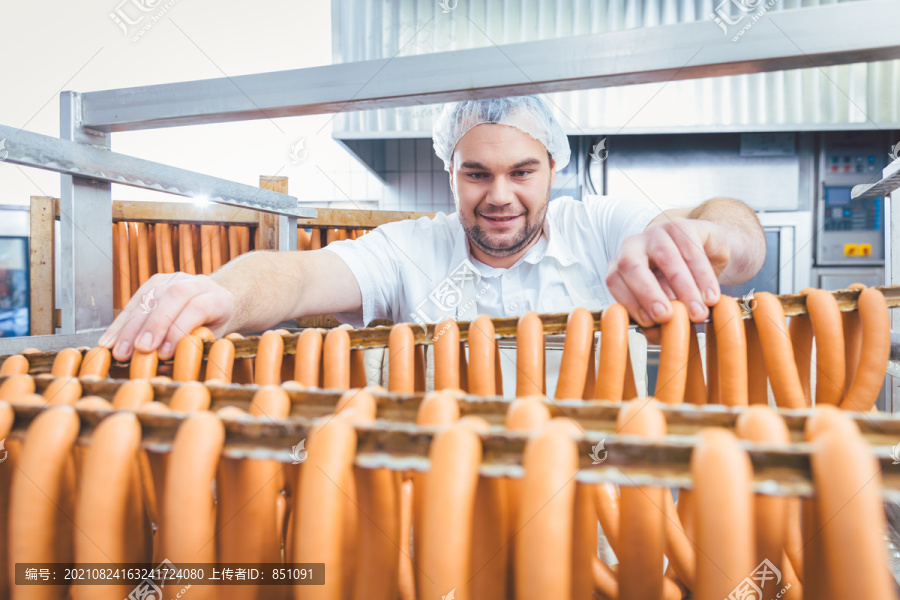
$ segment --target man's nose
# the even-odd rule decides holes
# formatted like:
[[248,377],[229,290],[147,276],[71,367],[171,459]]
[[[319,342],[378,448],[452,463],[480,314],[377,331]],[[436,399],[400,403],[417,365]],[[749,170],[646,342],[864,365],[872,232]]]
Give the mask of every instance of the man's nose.
[[505,178],[499,177],[494,179],[485,199],[490,205],[504,206],[513,203],[515,199],[512,187]]

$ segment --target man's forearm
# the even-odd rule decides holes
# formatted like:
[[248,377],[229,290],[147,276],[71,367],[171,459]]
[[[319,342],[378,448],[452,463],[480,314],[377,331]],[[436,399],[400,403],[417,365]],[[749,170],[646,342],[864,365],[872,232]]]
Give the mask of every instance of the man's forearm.
[[297,297],[302,289],[299,280],[301,252],[275,252],[262,251],[245,254],[227,264],[210,276],[214,281],[231,292],[234,299],[233,313],[227,325],[227,331],[252,332],[260,331],[290,318],[297,304]]
[[725,285],[745,282],[757,273],[765,260],[766,244],[764,231],[755,212],[743,202],[728,198],[714,198],[703,203],[691,211],[689,218],[711,221],[725,230],[728,236],[730,251],[730,259],[728,265],[719,275],[718,280]]

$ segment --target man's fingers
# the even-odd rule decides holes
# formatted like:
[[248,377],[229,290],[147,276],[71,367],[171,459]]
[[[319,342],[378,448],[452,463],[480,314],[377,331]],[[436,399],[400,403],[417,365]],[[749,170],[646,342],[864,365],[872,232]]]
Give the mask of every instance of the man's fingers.
[[[728,258],[728,246],[726,241],[722,240],[717,230],[712,230],[708,224],[697,222],[691,222],[687,229],[678,223],[674,223],[667,227],[684,260],[691,272],[704,304],[711,306],[718,302],[720,290],[717,274],[711,262],[714,258],[722,267],[727,266]],[[707,252],[712,252],[714,256],[708,256]],[[703,231],[696,231],[699,226]],[[688,231],[695,234],[691,236]]]
[[645,311],[650,320],[657,322],[666,322],[671,316],[671,306],[667,297],[649,266],[647,249],[645,239],[627,239],[623,245],[622,250],[614,262],[612,269],[620,275],[631,292],[640,304],[640,308]]
[[613,271],[607,276],[606,283],[609,290],[617,302],[625,307],[627,311],[637,323],[643,327],[648,327],[653,325],[652,320],[641,307],[639,303],[618,272]]
[[189,334],[196,328],[209,322],[208,312],[205,305],[212,301],[210,294],[199,294],[190,300],[170,323],[159,350],[159,358],[166,361],[173,356],[178,343],[181,338]]
[[670,233],[667,229],[661,228],[656,230],[653,237],[648,243],[648,256],[650,261],[665,278],[677,298],[683,302],[688,309],[692,320],[697,322],[707,319],[708,311],[692,272],[685,260],[681,249],[672,238]]

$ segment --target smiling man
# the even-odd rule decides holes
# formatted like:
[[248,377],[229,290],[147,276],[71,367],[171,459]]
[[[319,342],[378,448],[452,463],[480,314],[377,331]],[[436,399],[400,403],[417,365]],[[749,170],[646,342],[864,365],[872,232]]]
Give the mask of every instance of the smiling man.
[[[435,323],[449,317],[470,321],[481,313],[496,317],[520,315],[528,311],[567,312],[580,305],[595,311],[613,302],[622,303],[637,322],[645,327],[671,318],[671,299],[683,300],[693,321],[704,320],[719,297],[719,282],[740,283],[755,275],[765,256],[765,235],[753,210],[737,200],[717,198],[688,209],[661,210],[641,201],[596,196],[549,199],[556,174],[569,162],[570,150],[566,135],[542,99],[528,96],[446,104],[434,127],[434,150],[445,163],[458,212],[387,224],[358,239],[336,242],[321,250],[302,252],[252,252],[232,261],[211,276],[155,275],[141,287],[101,340],[119,361],[129,358],[135,346],[144,352],[158,349],[162,360],[172,357],[177,339],[204,323],[218,336],[234,331],[259,331],[286,320],[309,315],[334,313],[343,321],[360,327],[377,318],[396,322]],[[159,300],[157,309],[145,315],[139,300],[152,289]]]

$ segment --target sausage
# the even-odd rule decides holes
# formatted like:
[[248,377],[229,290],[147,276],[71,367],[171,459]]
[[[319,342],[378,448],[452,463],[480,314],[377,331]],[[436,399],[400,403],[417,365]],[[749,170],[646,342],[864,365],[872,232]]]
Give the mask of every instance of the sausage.
[[79,380],[74,377],[60,377],[55,379],[44,389],[43,396],[47,401],[49,406],[73,405],[80,399],[82,392],[82,386]]
[[689,333],[690,337],[689,344],[689,354],[687,372],[687,377],[685,385],[685,402],[688,403],[698,405],[706,404],[707,398],[707,390],[703,372],[702,357],[700,351],[696,325],[691,324]]
[[188,413],[200,411],[208,411],[211,403],[211,396],[208,388],[199,382],[193,381],[189,381],[179,386],[173,394],[169,402],[169,408],[173,411]]
[[120,274],[118,270],[115,266],[119,256],[119,241],[117,224],[112,222],[112,252],[113,274],[113,309],[121,309],[123,306],[123,301],[120,292]]
[[331,330],[326,334],[323,345],[323,388],[346,390],[350,387],[350,367],[349,369],[350,339],[346,328],[336,328]]
[[573,507],[576,485],[574,480],[578,467],[578,453],[575,441],[558,429],[545,429],[527,441],[522,459],[524,474],[522,479],[514,541],[515,587],[518,598],[570,598],[572,589],[572,573]]
[[417,392],[424,392],[426,389],[426,370],[425,345],[417,345],[413,347],[414,359],[414,390]]
[[719,374],[720,396],[723,404],[731,406],[747,406],[748,399],[746,339],[741,309],[736,300],[730,296],[722,295],[712,311],[717,343],[717,363]]
[[712,321],[708,321],[705,326],[706,378],[707,376],[707,404],[721,404],[720,384],[719,377],[717,344],[715,327]]
[[494,361],[494,372],[495,388],[494,395],[502,397],[503,395],[503,375],[501,365],[501,357],[499,343],[495,342],[494,347],[495,354]]
[[598,556],[591,556],[591,570],[592,580],[595,588],[604,598],[615,599],[619,598],[619,588],[616,573],[608,566],[600,560]]
[[179,242],[179,262],[181,271],[191,274],[196,274],[197,272],[194,256],[191,226],[187,224],[178,224]]
[[[621,487],[621,501],[619,535],[619,571],[620,598],[624,600],[635,598],[660,598],[663,592],[663,564],[665,524],[665,514],[660,508],[664,506],[665,489],[642,486],[638,487]],[[663,414],[654,404],[652,397],[624,403],[617,417],[616,433],[620,435],[638,435],[652,440],[664,438],[666,431],[666,423]]]
[[[350,350],[350,387],[358,389],[368,386],[368,381],[365,364],[365,349],[359,348]],[[290,366],[294,365],[286,363]]]
[[73,348],[66,348],[57,353],[51,369],[51,375],[54,377],[73,377],[77,375],[82,361],[82,353]]
[[[233,365],[232,382],[239,384],[252,384],[254,380],[253,375],[253,362],[252,358],[239,358],[234,361]],[[243,336],[237,333],[229,333],[224,338],[233,341],[244,339]]]
[[[860,324],[860,314],[858,310],[852,311],[842,312],[842,323],[844,336],[845,352],[845,397],[855,377],[856,370],[859,364],[862,342],[862,330]],[[846,287],[847,289],[862,290],[868,288],[863,284],[856,283]]]
[[437,327],[433,337],[434,367],[434,390],[460,389],[459,356],[460,349],[459,340],[460,336],[458,325],[453,318],[442,321]]
[[238,226],[238,236],[240,244],[240,249],[241,255],[250,251],[250,228],[246,226]]
[[399,473],[395,473],[395,482],[399,482],[400,488],[400,556],[398,571],[398,592],[400,600],[416,600],[414,568],[412,564],[411,555],[410,538],[413,509],[413,480],[400,481]]
[[[687,588],[692,589],[696,588],[696,559],[694,546],[680,519],[670,490],[665,490],[664,494],[665,510],[665,553],[669,558],[671,567]],[[664,589],[666,584],[664,578]]]
[[[351,424],[339,417],[314,427],[308,439],[308,458],[300,470],[299,481],[295,488],[303,492],[294,494],[294,506],[292,510],[294,524],[291,560],[295,562],[324,562],[332,573],[344,574],[343,566],[345,559],[343,540],[345,533],[344,524],[346,497],[343,491],[349,488],[352,477],[351,467],[354,459],[358,437]],[[344,577],[340,575],[326,579],[325,585],[316,590],[316,597],[331,600],[340,600],[343,596]]]
[[[598,540],[597,517],[595,511],[593,497],[593,485],[576,483],[574,506],[571,575],[572,583],[571,590],[572,598],[592,598],[594,590],[592,576],[592,557],[597,554]],[[595,379],[592,376],[589,380],[592,386]]]
[[116,392],[112,402],[114,409],[119,410],[134,410],[146,403],[151,402],[154,398],[154,392],[150,382],[143,380],[129,380],[121,385]]
[[[691,471],[694,484],[692,495],[696,531],[694,539],[698,548],[697,557],[697,584],[694,597],[700,600],[720,600],[727,597],[744,578],[750,576],[754,569],[753,522],[752,467],[748,456],[731,432],[717,428],[707,428],[698,433],[691,459]],[[759,313],[762,302],[758,300],[755,316]]]
[[489,316],[483,314],[469,324],[468,335],[469,356],[468,369],[468,375],[469,393],[482,396],[494,396],[496,391],[495,376],[495,360],[496,354],[495,347],[496,343],[494,326]]
[[124,307],[132,296],[131,283],[131,271],[129,253],[127,222],[120,222],[115,224],[117,241],[117,253],[115,256],[114,269],[118,271],[118,281],[119,285],[118,290],[120,301],[120,306]]
[[216,229],[216,225],[200,225],[201,253],[201,274],[208,275],[213,272],[212,261],[213,263],[213,251],[211,243],[213,235],[213,231]]
[[367,423],[372,421],[376,418],[377,406],[377,402],[369,390],[351,390],[343,394],[335,406],[335,413],[345,416],[352,415],[348,420],[352,423]]
[[415,352],[414,335],[409,325],[401,323],[393,326],[389,335],[388,350],[389,358],[388,391],[408,394],[415,392]]
[[224,338],[215,341],[212,345],[208,355],[206,367],[206,382],[219,381],[226,384],[231,383],[235,351],[233,342],[228,339]]
[[[166,535],[163,539],[165,556],[176,565],[182,562],[216,562],[216,546],[210,541],[215,539],[215,508],[211,485],[214,478],[224,443],[225,431],[221,420],[212,412],[197,412],[185,419],[176,432],[169,457],[165,480],[165,494],[163,498],[163,523],[170,532],[178,535]],[[196,586],[191,594],[201,598],[216,598],[218,593],[213,586]],[[170,592],[167,585],[165,589],[167,596]]]
[[202,341],[213,341],[216,339],[214,333],[208,328],[204,326],[199,326],[192,331],[191,334],[197,337]]
[[[9,461],[6,466],[12,468],[0,468],[0,508],[0,539],[5,543],[0,543],[0,591],[7,592],[9,584],[7,543],[4,542],[8,539],[8,521],[9,493],[12,474],[15,470],[17,459],[14,455],[12,440],[9,440],[9,448],[2,449],[4,461]],[[4,401],[0,401],[0,439],[5,441],[12,428],[14,417],[14,413],[11,405]]]
[[801,532],[800,499],[795,497],[785,499],[787,507],[786,512],[787,523],[785,531],[785,539],[784,548],[786,561],[789,562],[799,581],[803,582],[803,554],[804,540]]
[[619,524],[620,518],[620,499],[618,489],[614,483],[601,483],[593,486],[593,494],[594,506],[601,528],[615,554],[618,555],[620,546]]
[[[79,430],[79,418],[73,407],[61,406],[47,409],[38,414],[30,425],[18,456],[9,491],[8,534],[8,555],[11,567],[13,562],[72,562],[72,523],[65,515],[74,515],[74,469],[72,453]],[[12,597],[50,598],[59,596],[60,591],[30,592],[11,583]]]
[[305,251],[310,249],[310,238],[305,229],[301,227],[298,227],[297,238],[297,249],[301,251]]
[[883,294],[875,288],[868,288],[860,292],[858,304],[862,333],[862,348],[853,381],[846,396],[840,404],[841,408],[860,411],[868,411],[875,405],[879,391],[884,382],[884,377],[888,363],[890,351],[890,317]]
[[27,394],[33,394],[35,391],[35,382],[32,376],[24,374],[10,375],[0,386],[0,400],[12,402],[16,402],[18,398]]
[[128,242],[129,250],[130,272],[130,285],[132,293],[136,292],[139,286],[139,274],[138,245],[136,223],[127,223],[128,229]]
[[90,376],[97,376],[101,378],[106,378],[111,364],[111,357],[110,350],[104,347],[95,347],[86,352],[83,358],[79,372],[79,377]]
[[544,364],[545,358],[543,324],[537,313],[533,312],[528,312],[518,319],[516,333],[516,367],[517,371],[516,388],[516,396],[520,398],[536,395],[541,395],[545,394]]
[[311,229],[310,243],[309,250],[317,250],[323,247],[322,244],[322,229],[316,228]]
[[280,385],[281,364],[284,352],[284,345],[282,336],[274,331],[266,331],[259,339],[254,367],[255,383],[260,386],[269,384]]
[[238,226],[228,226],[228,242],[230,258],[229,260],[233,260],[241,254],[241,248],[240,235],[238,230]]
[[588,369],[588,362],[594,337],[594,321],[591,312],[582,307],[578,307],[570,313],[567,319],[566,332],[557,386],[554,397],[558,399],[580,399],[583,393]]
[[[128,552],[128,540],[136,533],[130,529],[128,500],[141,440],[141,428],[136,416],[129,412],[118,412],[101,421],[92,434],[91,443],[85,454],[82,464],[80,485],[81,491],[74,517],[77,532],[74,541],[75,562],[98,563],[105,562],[124,563],[149,558],[135,556]],[[75,585],[71,587],[73,599],[116,598],[127,596],[132,585]]]
[[468,371],[467,350],[466,352],[467,345],[465,341],[460,341],[459,360],[459,379],[460,377],[459,389],[467,393],[469,389],[468,378]]
[[30,366],[28,359],[24,356],[20,355],[11,355],[5,359],[0,369],[0,376],[26,374],[29,372]]
[[[218,559],[222,562],[281,562],[281,537],[278,530],[278,501],[284,483],[281,463],[271,460],[227,459],[220,460],[217,482],[217,539]],[[254,394],[250,407],[250,416],[278,420],[286,418],[290,411],[290,401],[285,391],[276,385],[266,384]],[[256,585],[249,585],[235,591],[230,597],[254,599],[260,596],[262,590]],[[284,597],[283,589],[266,589],[274,596],[278,592]]]
[[144,379],[148,380],[156,376],[159,361],[158,356],[158,352],[155,350],[145,353],[135,349],[132,355],[129,368],[129,379]]
[[812,400],[811,389],[811,362],[813,331],[809,314],[791,316],[789,324],[789,333],[793,348],[795,364],[807,404],[811,405]]
[[766,373],[762,347],[755,321],[751,319],[744,319],[745,335],[747,342],[748,401],[752,405],[757,404],[768,405],[768,377]]
[[429,448],[430,467],[422,487],[416,485],[417,493],[423,495],[421,529],[413,529],[421,535],[416,562],[422,573],[428,573],[428,577],[419,577],[417,583],[419,598],[438,598],[454,588],[461,598],[470,598],[470,555],[473,535],[472,530],[475,497],[482,454],[480,438],[465,424],[459,423],[451,426],[434,437]]
[[181,382],[196,381],[199,379],[203,355],[203,342],[198,336],[191,334],[181,338],[177,344],[174,356],[174,364],[172,374],[172,380]]
[[135,229],[137,240],[137,260],[138,288],[148,280],[151,275],[151,261],[148,225],[145,223],[135,223]]
[[[788,504],[785,497],[758,495],[754,499],[754,519],[756,550],[753,564],[759,564],[767,558],[780,572],[783,568],[782,558],[788,524]],[[735,432],[739,438],[761,443],[786,445],[790,441],[788,428],[780,415],[767,406],[755,405],[738,416],[735,426]],[[771,580],[762,585],[763,597],[774,597],[785,584]]]
[[310,328],[302,331],[297,341],[297,348],[295,356],[294,377],[304,387],[321,387],[319,377],[323,344],[322,335],[318,330]]
[[802,408],[806,406],[804,393],[796,370],[792,347],[781,303],[777,297],[767,292],[761,292],[755,295],[757,305],[753,317],[757,327],[763,349],[763,356],[777,406],[785,408]]
[[844,389],[845,361],[844,342],[840,309],[833,295],[826,290],[811,290],[806,296],[806,304],[816,344],[816,406],[825,404],[838,405],[841,401]]
[[[818,535],[823,538],[825,552],[827,588],[834,598],[895,598],[895,587],[884,548],[884,534],[888,530],[883,506],[881,472],[868,444],[859,433],[849,437],[837,430],[824,431],[815,441],[811,457],[812,474],[816,490],[815,503],[821,529]],[[866,357],[861,356],[861,369]],[[877,290],[869,288],[862,293]],[[811,578],[808,574],[807,587]]]
[[673,314],[671,318],[661,326],[661,348],[656,388],[654,394],[657,400],[670,404],[683,404],[687,373],[686,367],[688,363],[690,346],[690,331],[691,325],[686,308],[680,301],[671,300]]

